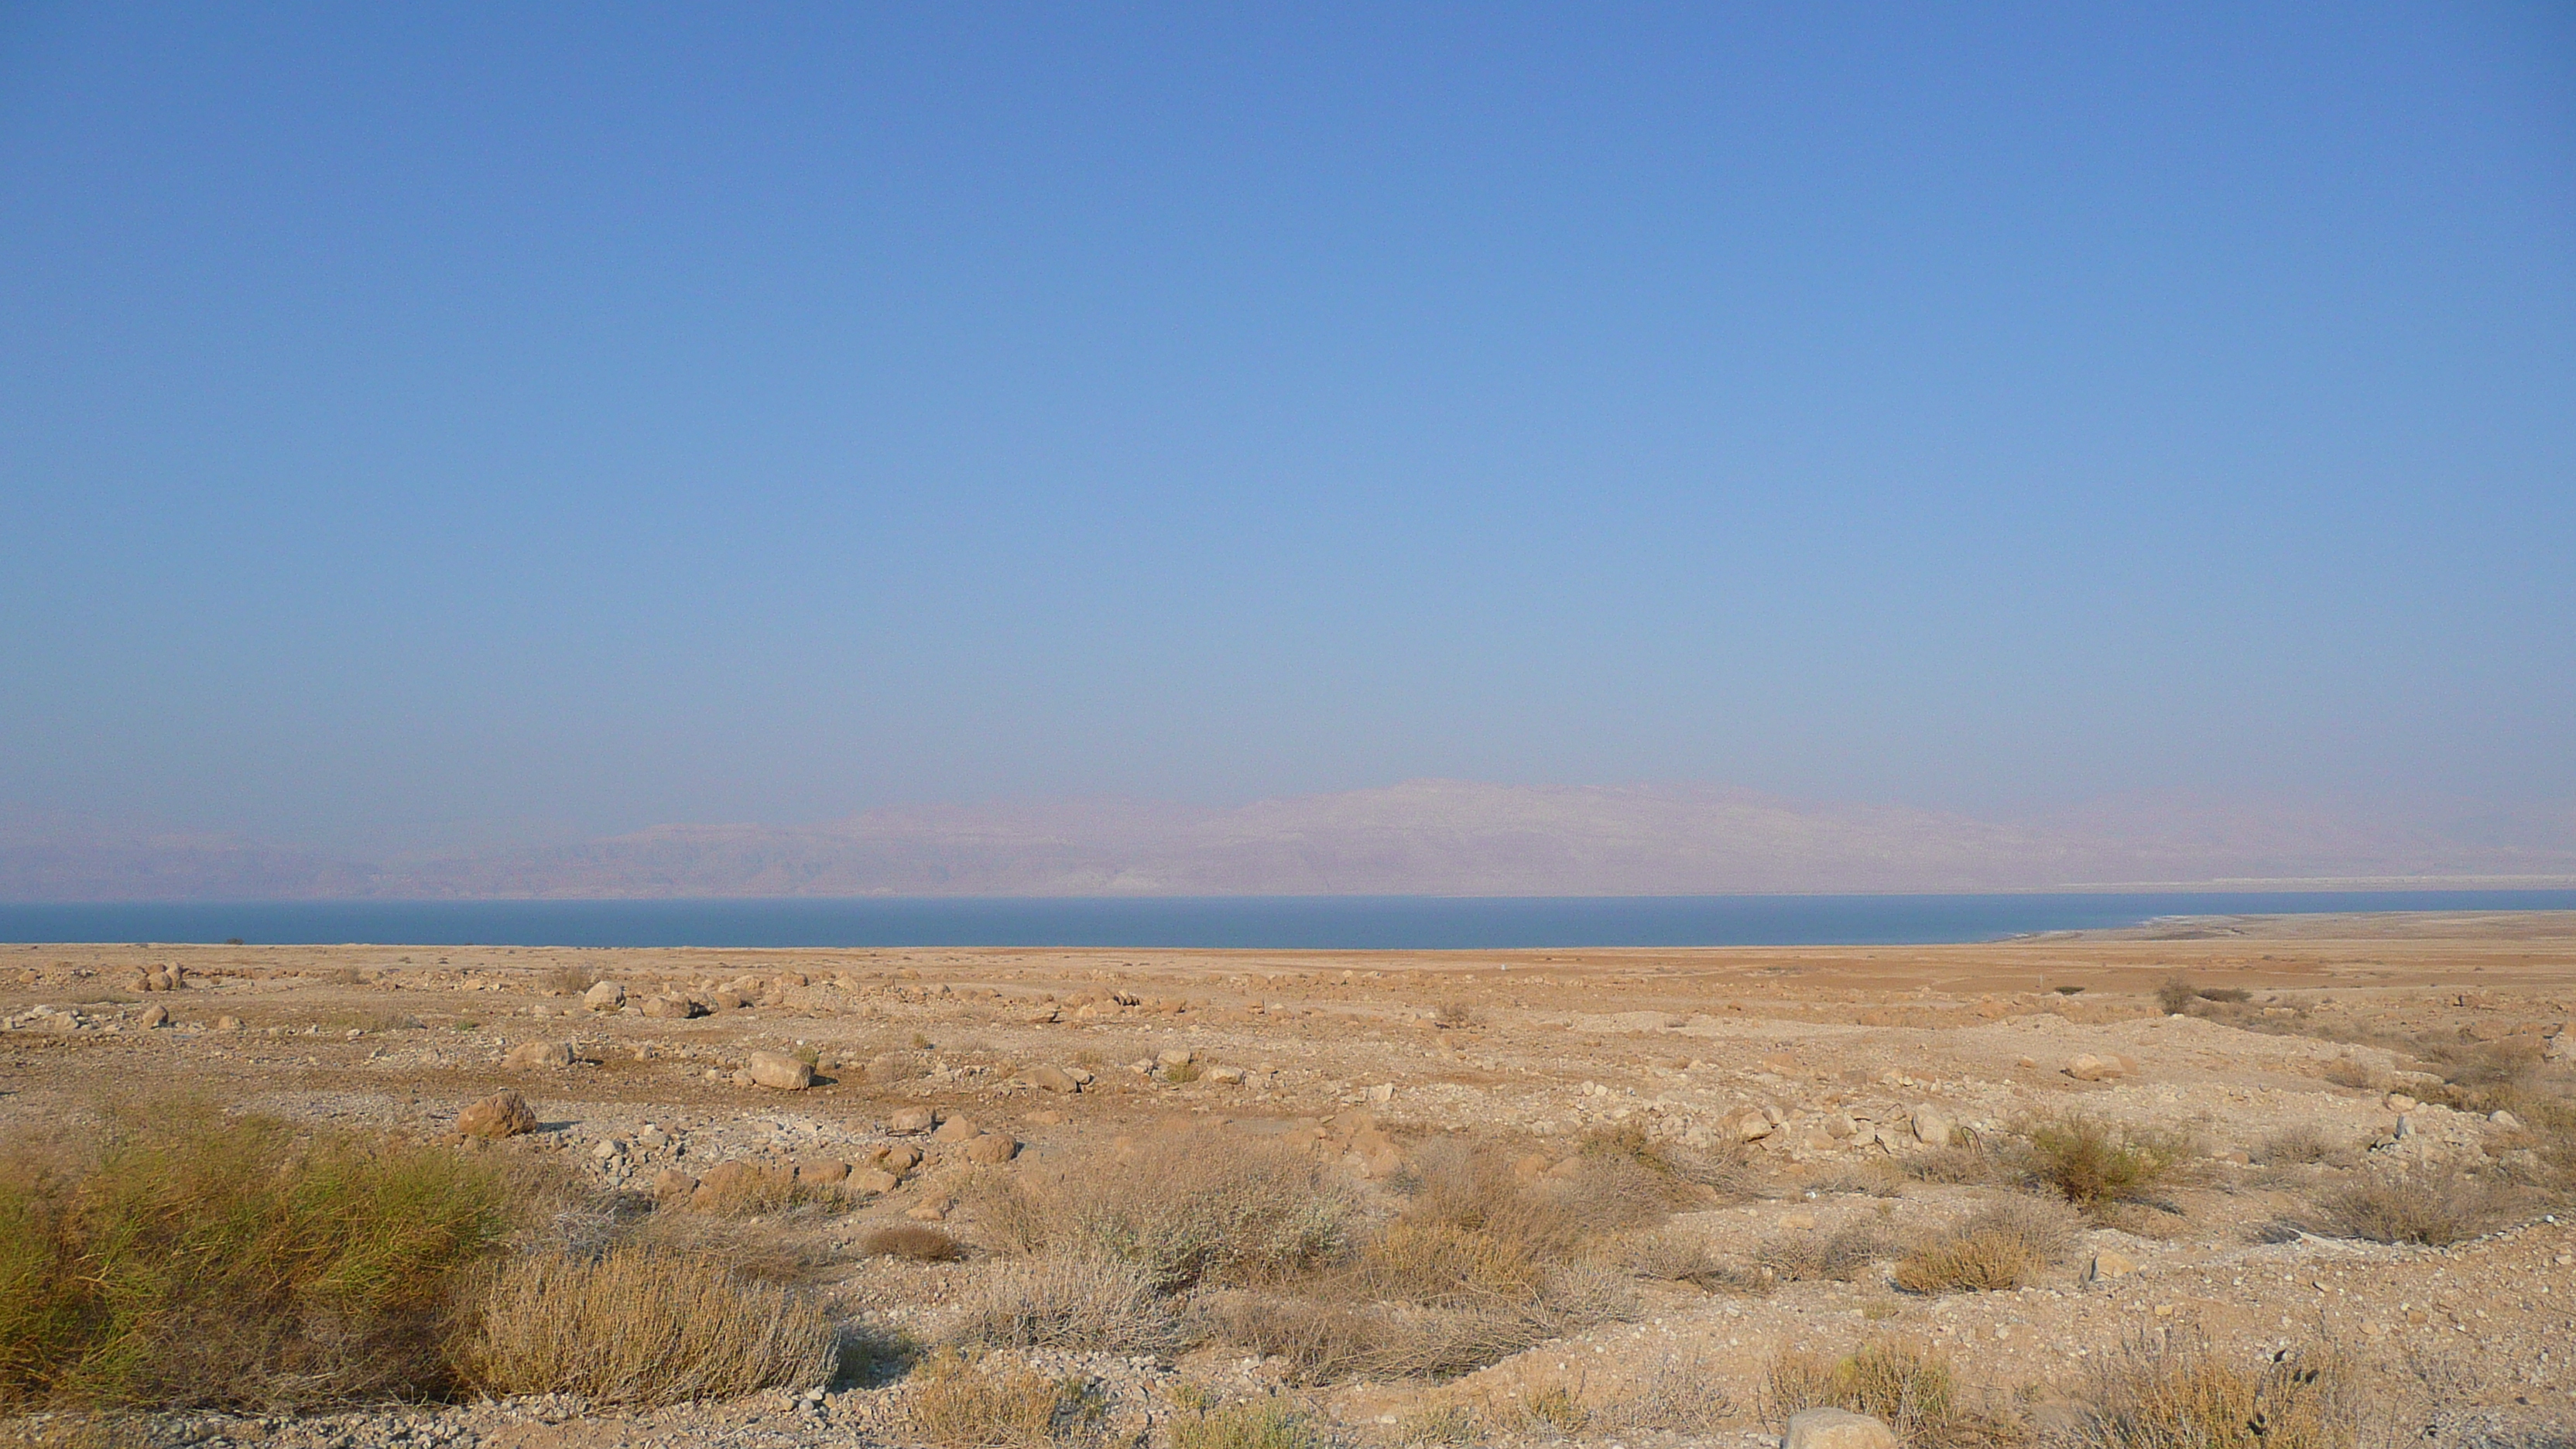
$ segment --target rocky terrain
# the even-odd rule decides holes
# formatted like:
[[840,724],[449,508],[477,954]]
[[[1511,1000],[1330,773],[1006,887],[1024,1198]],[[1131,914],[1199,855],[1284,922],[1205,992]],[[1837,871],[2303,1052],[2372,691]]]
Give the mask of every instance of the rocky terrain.
[[[1892,1342],[1934,1352],[1992,1415],[2044,1436],[2122,1356],[2177,1342],[2248,1363],[2276,1354],[2336,1355],[2375,1442],[2538,1445],[2576,1442],[2576,1225],[2565,1208],[2571,1144],[2530,1104],[2563,1100],[2576,1051],[2576,916],[2536,914],[2225,919],[1965,947],[1432,953],[35,946],[0,952],[0,1130],[59,1133],[136,1105],[184,1100],[543,1163],[659,1213],[718,1216],[791,1256],[852,1335],[833,1383],[727,1403],[632,1411],[551,1398],[281,1416],[165,1415],[123,1425],[147,1442],[458,1446],[911,1442],[909,1345],[933,1343],[1011,1251],[988,1217],[993,1182],[1148,1160],[1157,1141],[1239,1142],[1320,1162],[1371,1211],[1402,1198],[1442,1142],[1481,1143],[1542,1183],[1606,1142],[1703,1166],[1654,1238],[1714,1267],[1669,1275],[1631,1262],[1618,1311],[1456,1376],[1308,1375],[1221,1341],[1157,1352],[1022,1350],[1029,1366],[1092,1384],[1107,1435],[1152,1438],[1206,1402],[1286,1394],[1333,1436],[1358,1441],[1561,1438],[1607,1443],[1777,1443],[1777,1365]],[[2000,1201],[2047,1198],[1998,1164],[2052,1122],[2168,1145],[2178,1158],[2154,1189],[2061,1212],[2065,1238],[2017,1288],[1909,1292],[1899,1264],[1914,1245]],[[2338,1230],[2319,1204],[2367,1183],[2476,1185],[2475,1221],[2415,1243]],[[956,1262],[886,1255],[884,1227],[930,1224],[963,1246]],[[1704,1412],[1692,1423],[1619,1410],[1686,1380]],[[94,1423],[36,1414],[11,1423],[19,1438],[70,1443]]]

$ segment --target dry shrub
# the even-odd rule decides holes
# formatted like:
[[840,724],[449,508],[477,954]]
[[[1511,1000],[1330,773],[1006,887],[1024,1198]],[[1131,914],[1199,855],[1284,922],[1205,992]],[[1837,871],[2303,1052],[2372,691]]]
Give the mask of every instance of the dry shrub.
[[2029,1286],[2064,1257],[2072,1242],[2074,1228],[2065,1209],[2021,1199],[2008,1199],[1989,1206],[1957,1225],[1922,1242],[1896,1264],[1892,1277],[1896,1287],[1908,1292],[1928,1294],[1961,1291],[2004,1291]]
[[2506,1222],[2515,1207],[2513,1193],[2499,1185],[2455,1169],[2426,1168],[2391,1177],[2364,1178],[2340,1186],[2318,1197],[2314,1214],[2302,1225],[2319,1235],[2381,1242],[2444,1246],[2482,1235]]
[[2161,1009],[2169,1015],[2185,1013],[2198,997],[2197,989],[2182,975],[2176,974],[2167,978],[2157,989],[2156,998]]
[[1946,1360],[1902,1343],[1886,1342],[1862,1346],[1854,1355],[1833,1362],[1799,1352],[1783,1354],[1771,1363],[1763,1387],[1764,1411],[1778,1421],[1806,1408],[1834,1407],[1879,1418],[1890,1425],[1909,1449],[1983,1449],[2020,1440],[2018,1425],[1971,1409],[1964,1403]]
[[2010,1173],[2011,1165],[1988,1144],[1979,1141],[1941,1146],[1898,1160],[1895,1165],[1904,1175],[1917,1181],[1948,1185],[1994,1185],[2003,1182]]
[[503,1268],[483,1305],[480,1330],[465,1356],[475,1385],[494,1395],[564,1392],[603,1402],[656,1405],[735,1396],[766,1388],[802,1388],[828,1381],[838,1360],[834,1329],[819,1307],[791,1289],[747,1280],[720,1265],[651,1248],[622,1246],[594,1257],[546,1253],[519,1258]]
[[584,994],[601,979],[597,973],[583,965],[569,964],[554,967],[541,978],[544,986],[562,995],[577,996]]
[[1188,1338],[1174,1305],[1157,1291],[1145,1270],[1127,1261],[1068,1252],[1053,1252],[991,1264],[967,1295],[964,1313],[952,1332],[960,1342],[1055,1348],[1103,1349],[1128,1353],[1160,1353],[1182,1346]]
[[1202,1408],[1174,1419],[1169,1431],[1169,1449],[1325,1449],[1332,1439],[1318,1421],[1284,1400],[1273,1397],[1222,1407]]
[[1793,1281],[1850,1281],[1868,1266],[1891,1255],[1895,1249],[1875,1224],[1851,1221],[1828,1233],[1795,1231],[1772,1238],[1759,1249],[1759,1260],[1781,1279]]
[[997,1365],[952,1349],[929,1354],[915,1369],[905,1414],[922,1443],[944,1449],[1009,1449],[1097,1437],[1106,1413],[1105,1399],[1089,1382],[1078,1378],[1049,1379],[1028,1369]]
[[1311,1159],[1216,1132],[1187,1132],[1146,1145],[1133,1162],[1099,1154],[1052,1173],[993,1179],[979,1188],[985,1223],[1023,1252],[1045,1249],[1120,1260],[1135,1265],[1157,1291],[1170,1292],[1207,1282],[1253,1282],[1274,1279],[1329,1262],[1343,1251],[1354,1210],[1351,1201]]
[[1699,1438],[1714,1438],[1739,1416],[1737,1407],[1718,1382],[1716,1370],[1702,1360],[1667,1356],[1655,1362],[1612,1397],[1591,1407],[1590,1426],[1612,1432],[1664,1431]]
[[1468,1446],[1484,1443],[1487,1437],[1475,1412],[1463,1403],[1429,1406],[1399,1417],[1395,1438],[1402,1444]]
[[2268,1135],[2250,1155],[2256,1163],[2267,1166],[2305,1165],[2340,1161],[2348,1155],[2347,1151],[2332,1142],[2313,1125],[2295,1124]]
[[2360,1441],[2346,1366],[2332,1354],[2279,1352],[2249,1367],[2224,1362],[2204,1348],[2172,1347],[2141,1341],[2095,1365],[2080,1409],[2056,1440],[2068,1449],[2350,1449]]
[[1704,1240],[1692,1235],[1666,1229],[1619,1235],[1595,1248],[1595,1258],[1639,1277],[1668,1282],[1688,1283],[1709,1292],[1760,1293],[1769,1291],[1772,1280],[1751,1269],[1719,1259],[1711,1252]]
[[1313,1383],[1356,1377],[1456,1377],[1592,1325],[1636,1316],[1635,1297],[1611,1275],[1572,1269],[1553,1272],[1535,1294],[1523,1299],[1457,1299],[1440,1306],[1388,1300],[1336,1301],[1246,1293],[1218,1295],[1202,1304],[1203,1317],[1216,1336],[1261,1355],[1282,1357],[1297,1380]]
[[2196,994],[2202,1000],[2221,1004],[2240,1005],[2252,1001],[2252,992],[2244,988],[2202,988]]
[[2331,1084],[2348,1088],[2367,1088],[2373,1083],[2372,1073],[2365,1065],[2349,1057],[2340,1057],[2324,1065],[2320,1072],[2321,1078]]
[[2018,1161],[2025,1178],[2088,1212],[2115,1203],[2140,1199],[2173,1176],[2188,1154],[2187,1144],[2172,1135],[2139,1128],[2117,1128],[2081,1115],[2033,1123],[2022,1131],[2026,1142]]
[[526,1207],[505,1175],[450,1153],[327,1134],[307,1136],[283,1121],[189,1108],[112,1125],[94,1157],[14,1144],[0,1169],[0,1402],[56,1401],[110,1405],[279,1408],[349,1397],[443,1392],[454,1376],[446,1354],[457,1299]]
[[1440,1026],[1454,1029],[1480,1027],[1485,1024],[1485,1017],[1481,1009],[1469,1003],[1454,1001],[1440,1004],[1434,1011],[1434,1020]]
[[1643,1169],[1651,1181],[1641,1181],[1621,1173],[1633,1189],[1654,1191],[1666,1205],[1713,1199],[1737,1201],[1752,1195],[1754,1171],[1740,1147],[1731,1152],[1710,1151],[1650,1138],[1641,1123],[1633,1121],[1585,1135],[1578,1148],[1586,1166],[1624,1164]]
[[943,1230],[925,1223],[900,1222],[879,1225],[866,1230],[857,1241],[859,1252],[872,1256],[893,1257],[922,1262],[953,1262],[965,1257],[964,1248],[955,1238]]
[[1184,1062],[1170,1065],[1162,1068],[1163,1079],[1168,1083],[1176,1085],[1185,1085],[1199,1080],[1202,1075],[1202,1067],[1195,1062]]
[[1533,1388],[1508,1404],[1508,1420],[1521,1434],[1535,1436],[1560,1437],[1578,1434],[1591,1425],[1592,1414],[1583,1401],[1578,1387],[1558,1382]]
[[793,1167],[785,1163],[724,1162],[709,1170],[686,1204],[691,1211],[726,1217],[749,1217],[783,1212],[802,1207],[833,1207],[842,1205],[846,1198],[838,1187],[798,1181]]

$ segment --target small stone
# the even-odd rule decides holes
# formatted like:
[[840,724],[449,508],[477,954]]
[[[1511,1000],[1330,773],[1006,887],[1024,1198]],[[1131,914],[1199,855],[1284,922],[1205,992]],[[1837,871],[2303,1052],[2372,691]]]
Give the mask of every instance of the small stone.
[[2115,1056],[2099,1056],[2087,1053],[2078,1055],[2069,1061],[2062,1071],[2079,1081],[2094,1082],[2110,1080],[2126,1074],[2126,1069],[2122,1059]]
[[2401,1115],[2412,1112],[2420,1105],[2417,1099],[2407,1094],[2398,1092],[2390,1092],[2383,1098],[2383,1104],[2387,1110]]
[[929,1107],[914,1107],[897,1110],[888,1117],[884,1128],[890,1134],[907,1135],[930,1132],[937,1120],[935,1112]]
[[613,981],[600,981],[586,990],[582,999],[585,1008],[598,1012],[613,1011],[622,1006],[625,1000],[625,991],[621,984]]
[[1246,1071],[1238,1067],[1216,1067],[1208,1070],[1207,1077],[1213,1083],[1223,1085],[1241,1085],[1246,1080]]
[[534,1129],[538,1123],[537,1115],[517,1090],[505,1090],[466,1107],[457,1118],[457,1130],[467,1136],[494,1139],[523,1134]]
[[570,1044],[562,1042],[531,1041],[515,1046],[504,1056],[503,1065],[510,1068],[562,1068],[572,1066],[573,1054]]
[[1395,1090],[1393,1083],[1372,1084],[1367,1090],[1368,1099],[1375,1104],[1390,1103]]
[[849,1180],[850,1191],[876,1195],[881,1195],[898,1190],[902,1180],[893,1173],[878,1169],[868,1169],[854,1174]]
[[922,1150],[912,1145],[904,1144],[878,1148],[870,1155],[872,1164],[899,1175],[909,1173],[925,1159]]
[[827,1161],[800,1163],[796,1169],[796,1179],[800,1184],[835,1185],[848,1181],[852,1174],[851,1165],[845,1162]]
[[1054,1093],[1073,1093],[1078,1091],[1080,1086],[1070,1074],[1060,1067],[1052,1065],[1041,1065],[1029,1073],[1030,1081],[1042,1090]]
[[2126,1276],[2139,1270],[2139,1263],[2117,1252],[2105,1250],[2095,1253],[2089,1264],[2085,1275],[2088,1281],[2095,1281]]
[[1782,1443],[1784,1449],[1897,1449],[1898,1440],[1892,1428],[1878,1419],[1836,1408],[1811,1408],[1790,1416]]
[[1741,1142],[1752,1142],[1769,1136],[1775,1129],[1769,1117],[1758,1108],[1748,1105],[1734,1108],[1720,1117],[1716,1126],[1721,1134]]
[[238,1017],[226,1014],[217,1016],[214,1022],[214,1029],[220,1031],[237,1031],[242,1029],[242,1023]]
[[1189,1065],[1195,1060],[1196,1054],[1194,1050],[1183,1048],[1165,1049],[1158,1053],[1155,1060],[1158,1067],[1169,1068]]
[[745,1069],[753,1081],[761,1086],[778,1090],[799,1091],[811,1086],[814,1071],[810,1064],[799,1058],[775,1052],[753,1052]]
[[1009,1134],[985,1133],[974,1138],[965,1145],[964,1154],[968,1161],[982,1165],[996,1165],[1009,1162],[1018,1153],[1019,1145]]
[[941,1222],[946,1219],[947,1210],[944,1206],[934,1203],[924,1203],[907,1210],[905,1216],[912,1220],[926,1222]]
[[167,1026],[170,1020],[170,1014],[165,1006],[155,1004],[145,1009],[139,1019],[142,1026],[147,1029],[154,1029]]
[[2493,1125],[2508,1131],[2519,1131],[2523,1124],[2510,1111],[2498,1110],[2489,1114],[2488,1121]]
[[648,998],[639,1004],[640,1013],[650,1018],[684,1020],[706,1015],[706,1008],[696,1001],[681,996],[664,994]]
[[969,1141],[981,1134],[981,1128],[971,1119],[962,1115],[955,1115],[943,1121],[932,1134],[935,1140],[947,1142],[960,1142]]

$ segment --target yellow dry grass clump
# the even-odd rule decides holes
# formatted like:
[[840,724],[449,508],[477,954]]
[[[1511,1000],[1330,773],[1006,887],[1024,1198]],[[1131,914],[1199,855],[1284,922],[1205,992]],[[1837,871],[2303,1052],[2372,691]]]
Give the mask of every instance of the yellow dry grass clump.
[[1077,1378],[1049,1378],[1024,1368],[998,1365],[954,1348],[929,1355],[914,1369],[906,1413],[921,1442],[942,1449],[1012,1449],[1097,1438],[1105,1414],[1105,1402],[1093,1386]]
[[440,1150],[302,1134],[283,1121],[193,1109],[113,1123],[93,1154],[14,1143],[0,1172],[0,1401],[277,1408],[348,1397],[442,1392],[453,1380],[445,1350],[454,1304],[472,1273],[499,1250],[520,1190],[499,1173]]
[[656,1405],[735,1396],[766,1388],[807,1388],[829,1380],[837,1358],[835,1331],[818,1307],[787,1288],[750,1281],[716,1263],[651,1247],[620,1246],[596,1256],[555,1253],[521,1258],[505,1266],[488,1294],[466,1362],[475,1385],[497,1395],[565,1391],[603,1402]]
[[1986,1207],[1954,1227],[1923,1240],[1897,1262],[1891,1278],[1899,1289],[1915,1293],[2007,1291],[2032,1285],[2064,1256],[2074,1238],[2066,1208],[2022,1199],[2005,1199]]
[[2229,1363],[2203,1348],[2176,1348],[2139,1343],[2097,1367],[2076,1420],[2064,1437],[2070,1449],[2351,1449],[2360,1441],[2359,1423],[2344,1363],[2331,1353],[2283,1351],[2250,1364]]

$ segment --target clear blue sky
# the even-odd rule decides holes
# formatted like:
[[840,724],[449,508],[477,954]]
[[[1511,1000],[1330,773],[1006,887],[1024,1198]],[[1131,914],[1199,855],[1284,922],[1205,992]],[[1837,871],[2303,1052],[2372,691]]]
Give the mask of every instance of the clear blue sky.
[[677,820],[828,818],[883,802],[1102,792],[1221,802],[1438,775],[1513,781],[1719,780],[1801,795],[2001,811],[2139,789],[2563,799],[2576,793],[2576,13],[2560,4],[2090,6],[149,7],[13,3],[0,25],[0,807],[123,815],[318,843],[422,841]]

